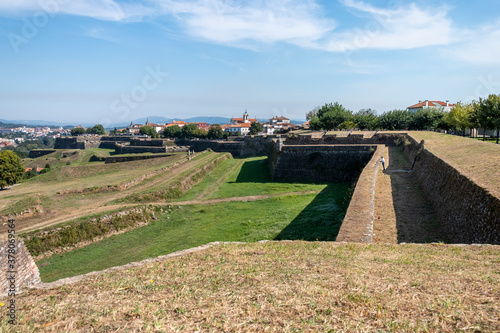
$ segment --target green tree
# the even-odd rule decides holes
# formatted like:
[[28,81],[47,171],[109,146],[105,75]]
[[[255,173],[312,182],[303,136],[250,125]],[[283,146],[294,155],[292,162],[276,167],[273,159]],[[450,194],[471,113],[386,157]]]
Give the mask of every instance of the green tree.
[[355,113],[354,116],[354,121],[358,126],[359,129],[364,130],[376,130],[378,127],[378,118],[376,115],[374,110],[370,109],[362,109]]
[[[480,99],[478,111],[479,111],[478,115],[479,121],[484,130],[491,129],[496,129],[496,143],[499,143],[500,117],[500,95],[491,94],[485,99]],[[485,134],[483,134],[483,139],[484,141]]]
[[444,112],[442,109],[428,108],[423,108],[418,110],[411,115],[411,119],[408,128],[412,130],[428,130],[432,131],[436,130],[441,123],[444,116]]
[[206,139],[208,134],[208,132],[207,131],[203,129],[198,129],[198,128],[192,132],[193,137],[202,139]]
[[21,179],[24,173],[24,169],[22,165],[21,160],[14,152],[8,150],[6,151],[0,151],[0,189],[4,189],[4,187],[12,185],[16,183],[20,179]]
[[258,133],[263,131],[263,127],[261,123],[257,122],[253,122],[251,125],[249,134],[250,133],[252,135],[258,134]]
[[54,138],[49,136],[46,136],[42,138],[42,143],[45,147],[43,148],[53,148],[55,144],[55,140]]
[[224,137],[224,133],[220,125],[218,124],[212,124],[210,128],[207,135],[208,139],[214,140],[218,139],[222,139]]
[[378,123],[380,128],[388,130],[407,130],[409,127],[412,119],[411,112],[406,110],[391,110],[393,111],[388,111],[379,116]]
[[71,134],[72,136],[76,136],[81,135],[86,133],[85,129],[81,127],[74,127],[76,128],[71,129]]
[[445,123],[446,123],[455,129],[455,133],[458,133],[457,128],[461,130],[463,135],[465,135],[465,130],[468,128],[472,128],[472,120],[471,120],[473,113],[473,104],[467,104],[457,103],[450,111],[444,115],[443,119]]
[[358,125],[354,122],[350,120],[346,120],[348,121],[345,121],[337,127],[340,129],[352,130],[353,129],[357,127]]
[[185,139],[190,139],[194,137],[194,136],[193,132],[197,130],[198,128],[196,124],[187,124],[182,127],[180,136]]
[[147,135],[153,138],[159,138],[159,135],[153,127],[149,126],[143,126],[139,129],[139,133],[143,135]]
[[104,125],[98,124],[96,125],[95,125],[91,128],[87,129],[87,133],[91,134],[100,135],[106,135],[106,132],[103,126]]
[[311,118],[310,125],[311,128],[317,130],[331,130],[339,127],[339,125],[349,120],[352,120],[352,112],[346,109],[340,104],[337,102],[334,103],[326,104],[318,110],[317,114]]
[[179,138],[181,134],[181,129],[179,126],[175,125],[174,126],[170,126],[165,128],[163,132],[163,136],[166,138]]

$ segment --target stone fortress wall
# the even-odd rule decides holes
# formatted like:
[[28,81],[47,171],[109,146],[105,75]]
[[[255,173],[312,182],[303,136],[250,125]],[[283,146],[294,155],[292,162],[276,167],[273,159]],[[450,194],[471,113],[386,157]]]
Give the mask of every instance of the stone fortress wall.
[[271,174],[276,181],[293,182],[347,182],[356,180],[365,166],[371,158],[377,146],[367,145],[284,145],[279,152],[270,155]]
[[[14,254],[16,262],[15,265],[15,282],[16,292],[23,288],[35,285],[41,282],[38,268],[21,238],[16,238],[15,247],[16,254]],[[9,277],[8,268],[8,247],[9,243],[7,241],[3,242],[0,242],[0,262],[2,266],[2,273],[0,283],[0,295],[3,296],[7,295],[10,288],[10,282],[6,279]]]
[[425,148],[425,142],[418,143],[408,135],[409,144],[404,146],[404,152],[407,158],[414,166],[413,171],[417,178],[423,191],[436,210],[440,222],[452,243],[473,243],[500,244],[500,199],[495,197],[483,188],[459,172],[450,165],[437,157]]

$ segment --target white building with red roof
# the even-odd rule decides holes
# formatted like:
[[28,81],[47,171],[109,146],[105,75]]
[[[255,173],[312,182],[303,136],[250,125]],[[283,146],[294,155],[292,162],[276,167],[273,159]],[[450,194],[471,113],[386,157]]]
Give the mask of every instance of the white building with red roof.
[[272,118],[270,118],[270,124],[273,125],[277,125],[288,124],[290,123],[290,119],[287,118],[282,116],[278,117],[276,116]]
[[452,109],[451,108],[455,107],[455,104],[451,104],[448,100],[446,102],[425,100],[426,101],[420,101],[417,104],[407,107],[407,110],[412,112],[412,113],[425,108],[441,108],[445,111],[448,112]]
[[247,110],[245,110],[245,114],[244,112],[243,118],[231,118],[231,125],[242,124],[250,124],[254,122],[257,122],[257,119],[249,118],[249,116],[247,112]]
[[240,124],[236,124],[228,125],[230,126],[224,129],[224,131],[231,133],[229,134],[234,134],[238,132],[240,132],[241,135],[247,135],[250,131],[251,123],[238,123]]

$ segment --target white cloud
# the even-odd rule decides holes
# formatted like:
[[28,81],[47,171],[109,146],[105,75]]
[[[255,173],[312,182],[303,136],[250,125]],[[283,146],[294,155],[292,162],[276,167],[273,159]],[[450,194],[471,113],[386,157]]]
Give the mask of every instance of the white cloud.
[[159,2],[165,11],[175,16],[190,35],[215,43],[232,45],[253,42],[268,44],[278,42],[286,42],[298,45],[304,45],[318,40],[335,27],[334,21],[322,18],[319,12],[319,8],[314,1],[300,0],[252,1],[247,2],[227,0],[198,0],[186,1],[164,0]]
[[141,5],[121,5],[112,0],[14,0],[0,0],[0,13],[7,13],[13,15],[20,14],[24,14],[28,12],[47,12],[53,15],[58,14],[65,14],[90,17],[100,20],[111,21],[132,21],[140,19],[144,16],[149,15],[153,12],[151,8],[145,7]]
[[338,52],[362,49],[374,49],[393,50],[410,49],[429,46],[442,45],[448,45],[457,39],[461,33],[452,27],[452,21],[447,16],[448,8],[437,8],[423,9],[414,4],[387,9],[377,8],[360,1],[350,0],[341,0],[342,4],[348,8],[370,17],[364,26],[347,31],[332,34],[325,43],[317,46],[326,50]]
[[450,58],[469,63],[483,65],[500,65],[500,21],[496,22],[496,23],[484,26],[474,31],[469,31],[465,38],[461,42],[442,50],[442,53],[446,58]]
[[[344,29],[331,18],[325,17],[325,12],[316,0],[256,0],[252,1],[234,0],[145,0],[134,2],[119,2],[115,0],[0,0],[0,14],[17,15],[36,12],[42,10],[55,14],[65,14],[89,17],[106,21],[139,21],[147,17],[167,18],[174,19],[185,33],[194,38],[224,45],[257,49],[264,45],[283,42],[301,47],[348,54],[362,49],[397,50],[411,49],[432,46],[438,47],[443,56],[471,63],[488,64],[500,64],[500,21],[492,25],[467,31],[456,27],[449,15],[450,7],[421,7],[414,3],[396,2],[396,6],[384,8],[374,6],[361,0],[339,0],[346,10],[352,14],[361,17],[365,23],[355,28]],[[96,38],[107,38],[102,31],[90,29],[84,34]]]

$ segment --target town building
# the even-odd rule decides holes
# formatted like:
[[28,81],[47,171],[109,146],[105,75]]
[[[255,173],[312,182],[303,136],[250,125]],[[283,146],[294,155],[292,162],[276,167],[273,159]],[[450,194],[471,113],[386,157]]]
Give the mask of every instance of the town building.
[[245,113],[244,113],[242,118],[231,118],[231,125],[242,124],[250,124],[254,122],[258,122],[256,118],[249,118],[249,116],[247,110],[245,110]]
[[127,134],[133,134],[131,135],[138,134],[139,134],[140,128],[144,125],[140,124],[133,124],[133,122],[131,122],[129,126],[125,129]]
[[237,124],[230,125],[223,131],[229,132],[229,133],[234,135],[235,134],[239,131],[242,136],[249,134],[251,125],[251,123],[241,123]]
[[440,101],[436,101],[424,100],[425,101],[420,101],[417,104],[407,107],[407,110],[412,112],[413,113],[417,111],[425,108],[436,109],[442,109],[447,112],[448,112],[452,109],[451,108],[455,107],[455,104],[451,104],[447,99],[445,102]]

